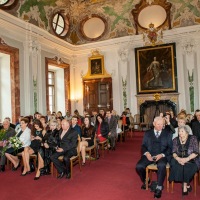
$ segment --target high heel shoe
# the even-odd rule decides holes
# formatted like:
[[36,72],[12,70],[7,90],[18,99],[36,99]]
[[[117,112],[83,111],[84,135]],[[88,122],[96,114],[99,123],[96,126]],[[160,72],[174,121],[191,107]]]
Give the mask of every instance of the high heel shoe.
[[[192,191],[192,187],[189,183],[187,186],[187,191],[190,192]],[[189,187],[188,188],[188,186],[189,186]]]
[[12,171],[16,171],[20,166],[20,164],[19,162],[17,166],[12,168]]
[[183,196],[188,195],[188,190],[186,191],[185,192],[183,187],[182,189],[182,194]]
[[39,180],[40,176],[38,177],[34,177],[34,180]]
[[27,174],[27,172],[23,173],[25,174],[21,173],[21,176],[26,176]]
[[85,162],[82,162],[82,166],[86,165],[85,164]]

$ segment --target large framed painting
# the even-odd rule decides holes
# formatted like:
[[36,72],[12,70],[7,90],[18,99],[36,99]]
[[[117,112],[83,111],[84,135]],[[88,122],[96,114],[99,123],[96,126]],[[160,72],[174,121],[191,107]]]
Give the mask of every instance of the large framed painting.
[[170,44],[166,44],[157,46],[143,47],[139,48],[135,48],[136,66],[137,92],[138,94],[164,92],[177,92],[177,73],[176,60],[175,43],[168,43]]

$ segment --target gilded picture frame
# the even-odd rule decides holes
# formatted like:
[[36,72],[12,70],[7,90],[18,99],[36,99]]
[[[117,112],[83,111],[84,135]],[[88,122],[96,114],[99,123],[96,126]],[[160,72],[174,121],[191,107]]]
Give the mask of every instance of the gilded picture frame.
[[143,47],[135,49],[136,72],[137,86],[137,93],[139,94],[171,92],[177,92],[177,73],[176,60],[175,43],[171,43],[162,45],[155,46]]
[[89,57],[89,72],[91,76],[96,76],[105,74],[104,73],[104,57],[101,55],[97,55],[99,56],[95,56]]

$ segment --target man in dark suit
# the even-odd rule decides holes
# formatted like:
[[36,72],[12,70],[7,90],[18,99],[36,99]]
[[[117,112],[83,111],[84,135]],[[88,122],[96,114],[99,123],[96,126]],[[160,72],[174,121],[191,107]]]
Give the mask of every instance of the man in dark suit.
[[200,141],[200,110],[196,110],[195,113],[196,118],[197,120],[192,123],[192,128],[193,136],[194,134],[197,138],[199,143]]
[[81,128],[78,124],[78,117],[77,116],[73,116],[71,122],[71,127],[78,133],[80,137],[82,136],[81,129]]
[[142,156],[136,166],[136,170],[140,177],[143,183],[141,189],[146,189],[145,181],[146,175],[146,167],[150,164],[156,162],[158,168],[157,177],[158,181],[157,179],[158,184],[156,189],[154,193],[154,198],[160,198],[162,194],[163,184],[166,174],[166,163],[170,161],[172,152],[172,134],[163,129],[163,124],[164,122],[162,117],[156,117],[153,122],[154,128],[145,132],[142,144]]
[[106,116],[105,121],[108,123],[109,127],[109,131],[108,135],[110,139],[111,146],[111,150],[115,150],[115,140],[117,136],[116,129],[117,131],[117,120],[113,115],[112,117],[111,112],[109,109],[106,113]]
[[[71,178],[70,169],[70,158],[77,155],[77,144],[78,134],[74,129],[70,127],[70,124],[68,120],[64,119],[63,119],[61,123],[62,128],[59,134],[59,142],[60,144],[56,151],[51,157],[51,159],[55,166],[58,171],[59,175],[57,178],[63,178],[63,177],[66,173],[66,178],[70,179]],[[64,158],[65,166],[64,163],[58,160],[59,156],[64,156]]]

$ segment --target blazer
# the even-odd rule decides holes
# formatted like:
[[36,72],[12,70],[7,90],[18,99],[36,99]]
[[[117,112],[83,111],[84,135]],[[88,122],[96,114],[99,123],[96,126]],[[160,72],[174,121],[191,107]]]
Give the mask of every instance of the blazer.
[[[171,133],[166,131],[167,130],[162,130],[161,135],[160,133],[161,149],[160,154],[164,154],[168,161],[172,160],[171,159],[172,151],[172,135]],[[152,129],[145,132],[142,144],[142,154],[146,153],[144,152],[149,152],[151,155],[154,148],[153,141],[155,141],[155,137],[154,129]]]
[[[23,147],[26,147],[30,145],[31,143],[31,131],[27,126],[26,128],[20,136],[19,138],[23,145]],[[17,136],[21,130],[21,127],[18,131],[19,132],[15,135]]]
[[105,120],[108,124],[109,126],[109,130],[111,133],[112,134],[116,134],[117,126],[117,121],[116,117],[112,116],[111,116],[109,124],[108,121],[109,121],[107,117],[106,116]]
[[198,121],[194,121],[192,124],[192,128],[193,136],[194,134],[197,138],[198,142],[200,142],[200,122]]
[[61,147],[64,151],[65,154],[68,151],[73,150],[71,151],[76,151],[77,145],[78,134],[74,129],[70,127],[61,140],[62,128],[59,133],[59,137],[60,149]]
[[[103,121],[101,124],[101,129],[100,130],[101,134],[103,137],[107,138],[109,131],[109,126],[107,122]],[[95,128],[97,132],[98,126],[100,124],[97,123]]]

